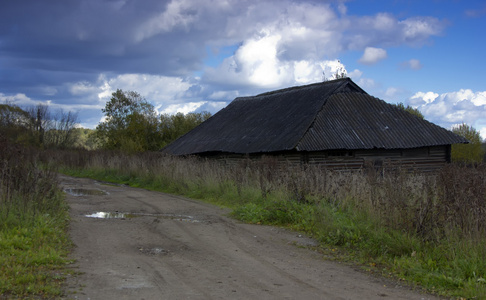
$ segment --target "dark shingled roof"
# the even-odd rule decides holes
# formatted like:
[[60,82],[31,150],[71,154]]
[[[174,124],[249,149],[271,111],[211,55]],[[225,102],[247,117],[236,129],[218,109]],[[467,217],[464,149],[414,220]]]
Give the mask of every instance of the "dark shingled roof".
[[191,131],[169,145],[161,151],[176,155],[184,155],[213,152],[240,153],[263,153],[289,150],[308,151],[355,149],[401,149],[464,143],[468,141],[447,130],[411,114],[397,107],[369,95],[348,78],[283,89],[254,96],[237,98],[226,107]]

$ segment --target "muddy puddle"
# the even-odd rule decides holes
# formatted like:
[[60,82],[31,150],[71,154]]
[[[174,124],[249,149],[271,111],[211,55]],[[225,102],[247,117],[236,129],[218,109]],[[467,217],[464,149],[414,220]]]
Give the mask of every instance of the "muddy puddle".
[[159,214],[137,213],[133,213],[111,212],[96,212],[94,213],[85,215],[85,217],[91,218],[106,219],[126,219],[131,218],[142,217],[146,216],[159,218],[163,219],[167,219],[185,222],[198,223],[202,221],[198,220],[191,216],[180,215],[170,214]]
[[152,248],[139,247],[138,249],[140,252],[141,253],[151,255],[164,255],[168,254],[168,250],[163,249],[158,247]]
[[91,218],[106,219],[120,219],[133,218],[137,216],[129,213],[109,212],[96,212],[94,213],[85,215],[85,217]]
[[69,194],[75,196],[95,196],[108,195],[108,193],[104,191],[96,189],[92,189],[74,188],[68,188],[64,189],[64,191]]

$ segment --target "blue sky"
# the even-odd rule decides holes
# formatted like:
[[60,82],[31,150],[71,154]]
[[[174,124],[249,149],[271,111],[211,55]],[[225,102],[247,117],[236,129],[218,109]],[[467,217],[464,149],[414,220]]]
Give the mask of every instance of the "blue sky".
[[170,113],[208,110],[213,113],[224,107],[236,97],[250,95],[276,89],[322,81],[341,69],[368,93],[391,103],[401,102],[419,108],[428,120],[448,129],[464,122],[475,127],[486,139],[486,85],[484,52],[486,41],[482,32],[486,26],[486,1],[437,0],[421,1],[384,0],[376,1],[299,1],[183,0],[161,1],[110,0],[46,1],[31,0],[17,1],[1,0],[0,5],[0,101],[24,106],[43,103],[58,109],[77,111],[81,126],[93,128],[102,120],[101,109],[116,89],[137,91],[155,106],[160,113]]

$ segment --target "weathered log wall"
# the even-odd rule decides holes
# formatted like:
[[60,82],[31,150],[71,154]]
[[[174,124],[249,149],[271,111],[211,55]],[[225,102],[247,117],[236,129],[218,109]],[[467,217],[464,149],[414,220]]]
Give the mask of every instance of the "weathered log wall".
[[293,151],[274,153],[246,154],[214,153],[210,155],[204,155],[204,157],[217,159],[227,164],[237,164],[247,159],[259,159],[265,156],[270,156],[276,158],[279,163],[303,164],[319,165],[323,167],[335,170],[350,170],[371,167],[379,168],[382,167],[398,167],[404,169],[410,169],[424,171],[433,171],[438,169],[450,161],[450,145],[408,149],[393,149],[389,150],[385,149],[357,150],[328,151],[306,152],[301,152]]

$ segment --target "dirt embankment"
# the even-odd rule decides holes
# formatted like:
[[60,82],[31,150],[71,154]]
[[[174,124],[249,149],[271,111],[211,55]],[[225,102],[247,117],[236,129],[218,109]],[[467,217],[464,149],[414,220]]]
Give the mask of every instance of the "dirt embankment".
[[293,232],[274,227],[243,224],[226,217],[227,210],[186,198],[121,186],[104,185],[89,179],[79,179],[61,176],[60,180],[68,195],[72,219],[70,233],[75,245],[73,256],[77,261],[75,268],[81,274],[68,279],[65,298],[72,299],[289,299],[438,299],[432,296],[418,293],[384,279],[372,277],[341,264],[324,260],[320,254],[304,247],[296,246],[314,244],[312,240]]

